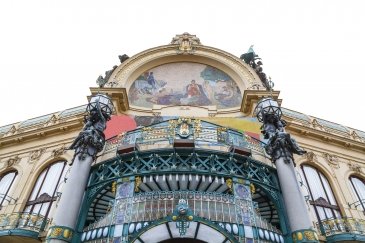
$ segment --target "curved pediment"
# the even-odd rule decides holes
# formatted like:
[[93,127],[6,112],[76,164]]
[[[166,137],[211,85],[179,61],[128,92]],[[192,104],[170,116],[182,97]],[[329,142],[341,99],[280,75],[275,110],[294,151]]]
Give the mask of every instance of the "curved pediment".
[[162,106],[166,107],[177,106],[212,107],[217,110],[236,109],[240,107],[244,90],[250,89],[261,90],[265,89],[255,71],[239,58],[233,55],[218,49],[202,45],[197,37],[185,33],[182,35],[177,35],[169,45],[161,46],[144,51],[129,58],[114,70],[104,87],[107,88],[122,88],[127,92],[129,109],[141,111],[151,111],[157,106]]

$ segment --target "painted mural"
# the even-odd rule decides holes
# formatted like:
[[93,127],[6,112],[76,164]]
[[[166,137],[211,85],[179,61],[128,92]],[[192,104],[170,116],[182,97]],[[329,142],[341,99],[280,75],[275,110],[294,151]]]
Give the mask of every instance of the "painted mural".
[[140,75],[133,83],[128,93],[130,105],[152,108],[154,104],[159,105],[177,105],[206,106],[215,105],[220,109],[230,108],[240,106],[242,95],[237,85],[230,76],[218,69],[204,64],[185,62],[180,62],[161,65],[149,70]]

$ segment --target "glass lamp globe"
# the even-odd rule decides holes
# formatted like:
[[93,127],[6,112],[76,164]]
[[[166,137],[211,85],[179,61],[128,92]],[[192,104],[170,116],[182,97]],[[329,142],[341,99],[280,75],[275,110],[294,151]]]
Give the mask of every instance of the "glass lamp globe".
[[254,111],[254,115],[257,117],[260,122],[263,122],[263,117],[267,115],[271,115],[275,116],[279,119],[281,118],[282,112],[277,102],[271,98],[262,98],[258,103]]
[[88,105],[86,110],[89,112],[98,108],[97,107],[99,104],[102,113],[107,116],[110,117],[113,111],[114,107],[110,97],[105,94],[96,94],[91,97]]

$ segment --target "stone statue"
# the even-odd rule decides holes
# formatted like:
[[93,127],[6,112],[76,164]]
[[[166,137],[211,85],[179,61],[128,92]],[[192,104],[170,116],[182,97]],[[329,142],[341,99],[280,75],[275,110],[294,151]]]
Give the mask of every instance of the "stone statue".
[[240,57],[240,59],[244,60],[245,62],[253,68],[259,77],[263,85],[267,90],[271,90],[272,88],[270,85],[266,75],[263,71],[262,64],[263,66],[262,59],[254,52],[253,47],[253,45],[251,45],[247,53],[242,54]]
[[108,81],[114,71],[118,66],[116,65],[112,67],[112,69],[105,72],[105,77],[104,77],[101,75],[97,78],[96,83],[98,84],[100,88],[104,87],[104,86]]
[[[104,78],[101,74],[97,79],[96,82],[100,88],[104,87],[105,85],[108,81],[114,71],[118,66],[116,65],[114,66],[113,66],[111,70],[107,70],[105,73],[105,77]],[[124,54],[123,55],[119,55],[118,57],[120,61],[120,63],[122,63],[128,59],[129,57],[128,55]]]
[[122,63],[128,59],[130,57],[128,55],[124,54],[123,55],[119,55],[118,57],[120,61],[120,63]]

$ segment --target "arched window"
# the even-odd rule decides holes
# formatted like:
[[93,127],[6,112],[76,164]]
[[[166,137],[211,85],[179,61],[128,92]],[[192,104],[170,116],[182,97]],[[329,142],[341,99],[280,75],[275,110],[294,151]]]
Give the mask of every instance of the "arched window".
[[47,216],[52,204],[56,199],[58,188],[64,177],[67,170],[68,165],[67,165],[66,161],[60,161],[50,165],[45,169],[42,172],[39,176],[35,184],[31,194],[26,204],[24,211],[34,214],[39,214],[45,216]]
[[0,207],[5,205],[5,203],[9,203],[11,199],[8,195],[9,192],[17,175],[17,172],[15,171],[10,171],[12,172],[8,172],[0,176]]
[[320,172],[316,169],[310,166],[302,165],[301,167],[301,171],[304,184],[306,185],[309,191],[310,195],[310,202],[312,210],[315,212],[319,221],[327,219],[341,218],[341,216],[339,208],[327,178]]
[[354,176],[352,176],[351,175],[350,180],[354,194],[356,195],[358,204],[355,204],[361,206],[364,211],[365,209],[365,185],[364,180]]

